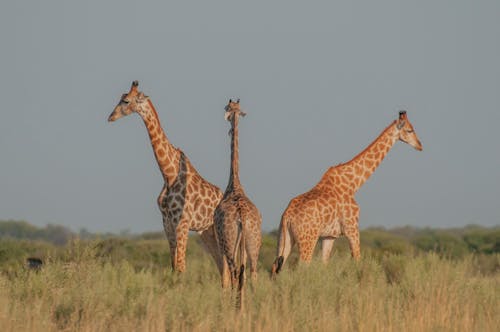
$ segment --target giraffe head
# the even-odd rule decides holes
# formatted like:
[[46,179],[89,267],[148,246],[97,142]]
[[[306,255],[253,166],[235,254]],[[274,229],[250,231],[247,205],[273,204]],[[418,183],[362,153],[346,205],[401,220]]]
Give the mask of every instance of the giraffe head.
[[399,117],[396,121],[396,127],[398,131],[398,139],[410,145],[416,149],[422,152],[422,145],[416,134],[412,125],[409,121],[407,117],[406,111],[403,110],[399,112]]
[[224,116],[226,120],[232,122],[232,121],[236,115],[239,116],[245,116],[246,114],[247,113],[241,111],[240,106],[240,101],[239,99],[235,102],[230,99],[228,104],[225,107],[225,114]]
[[135,112],[140,113],[144,108],[142,107],[148,99],[149,97],[145,96],[142,92],[138,91],[138,81],[133,81],[129,92],[122,95],[120,100],[118,104],[110,115],[108,121],[112,122],[120,118],[128,115]]

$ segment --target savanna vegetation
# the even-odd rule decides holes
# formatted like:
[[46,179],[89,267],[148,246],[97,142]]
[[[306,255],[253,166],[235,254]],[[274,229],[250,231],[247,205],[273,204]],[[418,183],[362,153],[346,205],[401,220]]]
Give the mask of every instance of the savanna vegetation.
[[[443,230],[406,227],[395,229],[372,228],[361,231],[362,259],[356,263],[350,258],[347,241],[337,240],[333,256],[327,266],[315,259],[310,266],[299,265],[295,255],[276,280],[270,281],[268,271],[275,256],[276,236],[273,232],[264,236],[260,259],[259,281],[254,284],[249,283],[243,310],[239,314],[234,308],[230,295],[221,291],[219,276],[215,265],[204,251],[197,235],[192,235],[188,247],[188,271],[181,276],[171,271],[166,240],[161,232],[133,235],[123,231],[120,235],[94,234],[84,230],[76,234],[61,226],[50,225],[40,229],[25,222],[7,221],[0,223],[0,325],[4,331],[146,331],[192,331],[411,331],[496,331],[500,322],[500,228],[469,227]],[[45,263],[40,270],[27,269],[26,262],[27,257],[41,257]],[[50,230],[60,235],[52,237]]]

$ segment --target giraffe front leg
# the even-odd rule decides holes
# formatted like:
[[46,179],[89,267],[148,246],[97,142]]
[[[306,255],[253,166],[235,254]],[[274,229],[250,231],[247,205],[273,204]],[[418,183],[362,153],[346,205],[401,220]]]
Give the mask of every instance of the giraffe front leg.
[[179,224],[176,229],[176,241],[174,270],[181,273],[185,271],[186,267],[186,253],[188,237],[189,225],[187,220],[182,220]]
[[357,261],[359,261],[360,257],[360,244],[359,231],[357,227],[350,230],[349,229],[349,234],[345,234],[348,240],[351,252],[352,257]]
[[167,218],[167,214],[162,211],[163,217],[163,224],[165,233],[169,244],[171,263],[172,270],[174,270],[175,272],[176,266],[176,239],[175,228],[172,222],[170,222]]
[[171,267],[173,271],[176,271],[176,263],[177,253],[176,236],[175,232],[173,228],[173,225],[166,225],[168,226],[164,226],[167,239],[169,243],[170,253]]
[[176,253],[176,249],[175,238],[173,240],[169,240],[169,244],[171,260],[171,267],[174,272],[176,269],[176,257],[177,257]]
[[322,259],[323,263],[327,263],[329,258],[330,258],[331,253],[335,239],[336,238],[327,237],[329,238],[323,238],[322,241]]
[[357,261],[360,259],[360,241],[358,223],[357,217],[352,219],[344,221],[344,229],[343,231],[348,240],[352,257]]
[[359,225],[358,223],[359,219],[359,208],[354,200],[353,200],[350,206],[350,214],[348,214],[349,218],[346,218],[343,222],[343,231],[348,240],[351,252],[352,257],[358,262],[360,258],[360,248]]
[[167,201],[167,196],[168,184],[166,181],[165,184],[157,199],[158,206],[162,215],[162,220],[164,229],[169,245],[171,261],[171,267],[175,272],[176,266],[176,240],[175,221],[169,213]]

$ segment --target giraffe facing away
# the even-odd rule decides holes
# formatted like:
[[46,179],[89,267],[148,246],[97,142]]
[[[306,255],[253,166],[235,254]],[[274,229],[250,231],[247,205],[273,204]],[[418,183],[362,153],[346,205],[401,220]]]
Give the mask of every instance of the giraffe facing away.
[[213,223],[213,213],[222,196],[220,189],[203,179],[192,165],[188,158],[182,151],[171,144],[161,126],[158,115],[149,97],[138,91],[138,81],[134,81],[129,92],[122,95],[121,99],[107,120],[111,122],[133,113],[137,113],[143,120],[148,132],[156,159],[164,180],[164,186],[157,200],[159,208],[162,214],[164,228],[169,244],[171,256],[172,270],[184,273],[186,266],[185,257],[189,230],[198,232],[207,249],[215,260],[220,272],[221,268],[221,261],[218,252]]
[[[219,248],[222,258],[222,271],[221,276],[223,288],[227,288],[231,282],[233,289],[236,285],[241,292],[245,278],[244,274],[247,257],[250,263],[251,276],[254,281],[257,277],[257,264],[259,252],[261,245],[261,226],[262,218],[257,208],[246,195],[240,182],[239,173],[239,130],[238,125],[240,116],[247,115],[240,110],[239,98],[235,103],[231,99],[225,109],[225,119],[231,123],[231,164],[229,181],[222,200],[216,209],[214,221]],[[240,292],[240,302],[242,296]]]
[[326,171],[318,184],[309,191],[292,199],[282,216],[279,233],[277,257],[272,267],[272,275],[279,273],[295,243],[298,243],[299,257],[301,261],[309,262],[312,258],[314,249],[318,239],[322,239],[322,259],[325,263],[330,256],[335,238],[346,236],[348,240],[352,257],[358,260],[360,256],[360,245],[358,221],[359,215],[359,208],[354,196],[379,165],[395,143],[400,140],[421,151],[423,147],[407,117],[406,111],[400,111],[398,119],[394,121],[364,150],[348,162],[330,168]]

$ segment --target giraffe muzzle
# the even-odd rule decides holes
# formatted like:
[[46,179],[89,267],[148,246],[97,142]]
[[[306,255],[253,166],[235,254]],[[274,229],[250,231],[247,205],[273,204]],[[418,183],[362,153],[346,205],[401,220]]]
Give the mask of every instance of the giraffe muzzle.
[[423,150],[423,147],[420,141],[421,140],[417,140],[417,146],[415,148],[416,150],[421,151]]

